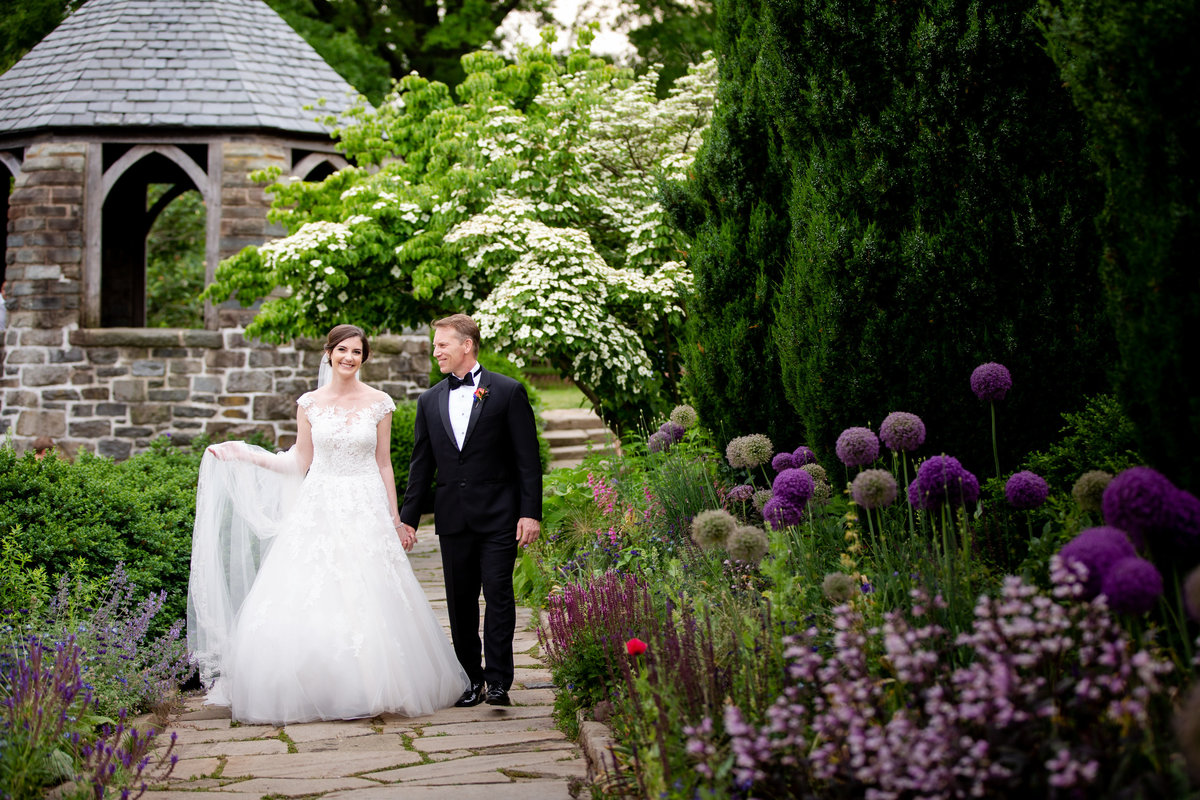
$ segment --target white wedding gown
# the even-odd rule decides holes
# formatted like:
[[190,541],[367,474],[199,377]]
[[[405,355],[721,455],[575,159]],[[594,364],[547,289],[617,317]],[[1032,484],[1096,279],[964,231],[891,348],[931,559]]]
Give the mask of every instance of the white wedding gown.
[[[298,400],[312,426],[314,461],[291,498],[279,502],[278,520],[268,520],[279,489],[263,467],[241,464],[224,477],[234,495],[247,491],[248,469],[265,484],[252,488],[260,506],[247,513],[254,536],[243,536],[256,548],[257,573],[244,578],[236,559],[221,553],[219,568],[228,589],[211,587],[217,557],[203,551],[197,529],[189,604],[189,640],[210,686],[207,702],[231,706],[233,719],[247,722],[280,723],[368,717],[388,711],[415,717],[452,705],[469,683],[414,573],[393,526],[385,489],[375,460],[376,426],[395,407],[389,398],[361,410],[318,407],[311,392]],[[201,494],[218,491],[220,482],[202,471],[196,527],[201,525]],[[244,496],[219,514],[226,529],[232,517],[237,529],[238,504],[248,502]],[[230,532],[216,534],[217,549],[229,548]]]

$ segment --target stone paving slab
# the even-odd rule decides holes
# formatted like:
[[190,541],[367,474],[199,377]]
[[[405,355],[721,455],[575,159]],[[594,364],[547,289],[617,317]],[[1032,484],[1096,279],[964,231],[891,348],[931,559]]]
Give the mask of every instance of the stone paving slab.
[[283,732],[295,743],[332,739],[343,739],[373,735],[376,731],[370,720],[303,723],[286,725]]
[[206,727],[202,729],[173,728],[176,738],[176,748],[185,745],[242,740],[271,738],[278,735],[279,728],[272,726],[252,726],[230,727],[227,722],[221,727]]
[[460,774],[422,781],[418,783],[408,784],[412,786],[446,786],[492,784],[504,784],[511,783],[513,779],[498,771],[492,771],[479,773]]
[[567,783],[561,780],[542,780],[538,781],[516,781],[506,784],[498,784],[427,786],[398,785],[338,792],[323,796],[331,800],[572,800]]
[[427,735],[414,741],[413,745],[420,752],[459,750],[479,751],[499,747],[508,747],[517,744],[565,740],[565,735],[559,730],[542,730],[540,731],[513,731],[498,733],[477,733],[461,735]]
[[544,716],[553,712],[552,706],[540,705],[498,707],[481,704],[474,707],[466,708],[452,707],[440,710],[428,716],[416,718],[385,714],[378,718],[382,723],[384,731],[394,731],[399,728],[422,728],[426,726],[471,721],[487,721],[511,719],[521,719]]
[[299,753],[311,753],[328,751],[345,752],[370,751],[386,751],[390,752],[404,749],[403,735],[398,732],[393,733],[377,733],[373,735],[350,738],[327,739],[296,743],[296,748]]
[[223,787],[219,790],[223,795],[227,792],[248,793],[258,797],[273,796],[295,797],[316,795],[339,790],[355,789],[377,787],[378,783],[360,778],[343,777],[339,778],[309,779],[277,778],[256,778]]
[[385,782],[421,782],[461,774],[471,774],[493,770],[509,769],[536,774],[539,766],[563,760],[580,761],[576,751],[542,751],[517,754],[490,754],[430,764],[425,764],[364,774],[361,776]]
[[214,757],[210,758],[196,758],[180,759],[173,770],[170,777],[170,781],[183,781],[192,779],[200,776],[213,774],[221,764],[221,759]]
[[289,754],[281,756],[241,756],[228,758],[222,773],[222,777],[237,777],[241,776],[295,778],[331,778],[351,776],[367,772],[381,770],[421,761],[420,754],[407,750],[384,752],[326,752]]
[[524,689],[520,690],[510,690],[509,694],[513,703],[519,706],[548,705],[553,705],[555,699],[555,695],[553,689]]
[[423,731],[424,738],[443,735],[482,734],[554,730],[555,727],[551,709],[544,709],[544,716],[531,717],[515,719],[501,718],[459,723],[451,723],[427,726]]
[[222,756],[251,756],[277,754],[287,754],[288,748],[286,743],[278,739],[259,739],[257,740],[215,742],[177,746],[173,752],[181,759],[195,759]]

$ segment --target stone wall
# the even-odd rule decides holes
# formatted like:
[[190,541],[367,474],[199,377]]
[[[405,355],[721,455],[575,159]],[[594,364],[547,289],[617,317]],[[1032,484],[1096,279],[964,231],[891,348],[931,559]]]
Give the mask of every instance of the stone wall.
[[[70,456],[82,448],[119,460],[145,449],[153,439],[166,434],[186,443],[202,433],[218,438],[241,438],[258,431],[284,448],[295,442],[296,398],[315,387],[321,351],[319,342],[303,339],[284,347],[244,339],[240,329],[216,331],[195,330],[110,328],[106,329],[9,329],[0,387],[0,433],[9,430],[18,449],[27,449],[46,437]],[[362,379],[400,401],[416,397],[427,386],[430,343],[426,334],[372,337],[372,357],[363,365]]]

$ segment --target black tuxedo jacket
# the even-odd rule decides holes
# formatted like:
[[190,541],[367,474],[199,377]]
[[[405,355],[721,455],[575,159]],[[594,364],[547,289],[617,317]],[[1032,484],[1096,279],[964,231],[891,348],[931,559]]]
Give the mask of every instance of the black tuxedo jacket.
[[447,379],[426,390],[418,400],[413,453],[400,521],[417,528],[422,511],[422,498],[436,474],[434,505],[436,532],[440,535],[515,531],[519,517],[541,519],[542,475],[534,416],[524,387],[515,379],[480,368],[477,390],[487,391],[483,400],[474,400],[462,451],[458,449],[449,418]]

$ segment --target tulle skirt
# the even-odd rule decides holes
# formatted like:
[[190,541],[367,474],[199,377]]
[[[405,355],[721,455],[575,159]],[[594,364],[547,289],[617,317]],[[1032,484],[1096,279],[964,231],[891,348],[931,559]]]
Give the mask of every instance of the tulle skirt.
[[343,476],[310,473],[304,480],[297,503],[285,517],[236,616],[219,677],[209,691],[208,702],[228,706],[238,721],[282,724],[292,722],[369,717],[387,711],[415,717],[452,705],[469,683],[413,571],[392,524],[379,474]]

